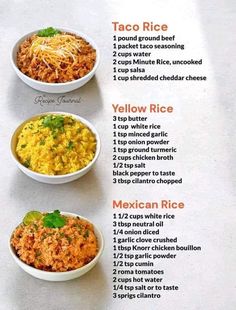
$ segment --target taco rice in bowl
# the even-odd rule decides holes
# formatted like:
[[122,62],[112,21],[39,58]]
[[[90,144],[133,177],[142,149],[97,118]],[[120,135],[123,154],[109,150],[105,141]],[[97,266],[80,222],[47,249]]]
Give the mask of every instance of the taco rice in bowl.
[[51,93],[64,93],[73,90],[82,86],[90,80],[94,75],[99,63],[99,52],[97,46],[90,38],[83,34],[73,30],[67,29],[49,27],[31,32],[21,38],[15,45],[12,52],[12,64],[15,71],[20,78],[28,85],[38,90]]
[[28,273],[38,278],[50,281],[64,281],[76,278],[87,272],[94,267],[100,257],[103,250],[103,238],[101,232],[90,222],[87,219],[75,214],[62,212],[57,210],[47,213],[42,213],[38,211],[31,211],[26,214],[21,224],[16,227],[11,236],[9,245],[11,254],[18,265]]
[[13,157],[20,169],[29,176],[41,182],[55,184],[70,182],[80,177],[89,171],[94,164],[100,151],[100,141],[99,136],[95,128],[86,120],[76,115],[62,112],[48,112],[44,114],[37,115],[27,120],[18,127],[13,135],[11,143],[11,149]]

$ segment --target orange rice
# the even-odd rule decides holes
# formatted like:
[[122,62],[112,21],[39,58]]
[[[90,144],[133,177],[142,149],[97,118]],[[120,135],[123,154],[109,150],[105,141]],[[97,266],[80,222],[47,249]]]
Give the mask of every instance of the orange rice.
[[48,83],[63,83],[75,80],[81,78],[90,72],[93,68],[95,64],[96,60],[96,50],[83,38],[70,33],[63,32],[61,35],[69,35],[75,37],[79,44],[79,49],[77,53],[76,59],[69,57],[66,58],[64,63],[60,64],[60,68],[56,68],[53,64],[49,64],[42,60],[37,57],[37,55],[32,55],[30,50],[33,43],[38,37],[37,34],[35,34],[25,40],[20,44],[19,49],[17,53],[17,65],[20,71],[31,78],[40,81]]
[[74,270],[87,264],[94,259],[98,252],[98,245],[96,237],[94,233],[93,225],[87,221],[76,217],[63,216],[66,220],[66,224],[60,228],[50,228],[44,227],[42,219],[34,221],[32,224],[26,226],[23,223],[18,226],[13,233],[11,240],[11,244],[15,250],[18,257],[27,264],[38,269],[47,271],[60,272]]

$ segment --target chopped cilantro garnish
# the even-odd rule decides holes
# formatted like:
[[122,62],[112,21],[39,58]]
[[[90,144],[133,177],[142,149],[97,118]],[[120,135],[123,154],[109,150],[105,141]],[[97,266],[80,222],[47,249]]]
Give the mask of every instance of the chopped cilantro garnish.
[[44,227],[55,228],[60,228],[64,226],[66,222],[65,218],[62,217],[59,210],[56,210],[52,213],[48,213],[44,216],[43,221],[43,223]]
[[21,148],[25,148],[27,145],[28,144],[23,144],[22,143]]
[[48,28],[43,29],[38,32],[37,35],[41,37],[52,37],[60,33],[60,31],[52,27],[48,27]]
[[74,146],[74,143],[71,141],[70,140],[67,146],[67,149],[72,150]]
[[71,118],[70,118],[67,123],[67,124],[71,126],[75,124],[75,119]]
[[46,240],[47,235],[48,234],[44,233],[41,238],[41,240],[42,242],[45,238]]
[[64,132],[64,117],[61,115],[48,115],[43,118],[42,124],[44,127],[48,127],[52,132],[52,135],[55,140],[57,137],[58,131]]
[[31,167],[30,166],[30,159],[28,159],[22,164],[27,168]]
[[37,226],[34,222],[33,225],[36,231],[38,230],[38,224]]
[[41,145],[45,145],[45,139],[41,139],[39,144]]
[[81,230],[82,228],[83,227],[79,224],[74,224],[74,227],[76,227]]
[[72,238],[68,236],[67,237],[66,235],[66,239],[67,239],[70,244],[72,240]]
[[41,255],[41,251],[37,249],[35,255],[37,257],[39,257]]
[[60,129],[64,127],[64,117],[61,115],[48,115],[43,118],[43,120],[42,125],[51,129],[51,130]]
[[79,224],[75,224],[74,227],[76,227],[78,230],[81,235],[82,230],[82,226]]
[[57,137],[57,131],[53,131],[52,133],[53,139],[56,139]]
[[86,230],[84,236],[84,237],[86,240],[89,236],[89,230]]
[[51,236],[55,234],[53,233],[47,233],[47,236]]

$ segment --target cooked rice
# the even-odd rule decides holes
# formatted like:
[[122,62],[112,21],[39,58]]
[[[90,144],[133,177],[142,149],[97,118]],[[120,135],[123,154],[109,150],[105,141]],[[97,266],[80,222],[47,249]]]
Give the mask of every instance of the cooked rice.
[[[49,175],[62,175],[75,172],[87,166],[94,158],[96,150],[96,138],[94,133],[85,125],[81,122],[69,116],[61,115],[64,119],[63,131],[59,128],[54,131],[47,127],[43,127],[43,122],[46,116],[40,117],[25,124],[18,136],[18,140],[16,148],[16,153],[20,162],[28,168],[36,172]],[[50,115],[57,117],[60,114]]]
[[[71,81],[76,80],[83,77],[90,72],[93,68],[95,64],[96,60],[96,51],[86,40],[81,37],[68,33],[64,32],[55,36],[67,35],[71,36],[77,40],[79,47],[74,57],[68,53],[61,57],[62,60],[59,67],[53,63],[47,62],[45,60],[38,57],[37,53],[32,52],[32,46],[39,37],[35,34],[28,38],[20,44],[19,49],[17,53],[17,65],[20,71],[30,77],[36,80],[49,83],[63,83]],[[46,44],[48,39],[47,37],[43,38]]]
[[43,221],[42,219],[34,221],[32,224],[26,226],[23,223],[18,226],[13,233],[11,240],[11,244],[15,250],[18,257],[25,263],[38,269],[47,271],[60,272],[74,270],[87,264],[94,259],[98,252],[98,243],[94,232],[93,225],[87,221],[76,217],[63,216],[66,220],[66,225],[61,228],[48,228],[43,226]]

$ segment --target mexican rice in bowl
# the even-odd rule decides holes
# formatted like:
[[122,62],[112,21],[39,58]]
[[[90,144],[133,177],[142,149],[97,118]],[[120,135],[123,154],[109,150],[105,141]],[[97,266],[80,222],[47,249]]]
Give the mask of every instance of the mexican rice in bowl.
[[86,120],[76,115],[60,112],[48,112],[44,114],[37,115],[27,120],[17,128],[12,138],[11,147],[13,157],[22,171],[31,177],[39,181],[47,183],[57,184],[69,182],[80,177],[89,171],[95,162],[100,151],[100,140],[96,129]]
[[57,210],[47,213],[42,213],[38,211],[31,211],[27,213],[22,222],[13,232],[10,239],[10,251],[13,257],[19,266],[32,275],[41,279],[52,281],[63,281],[72,279],[80,276],[91,269],[97,262],[103,250],[103,238],[101,232],[90,222],[86,219],[75,214],[61,212]]

